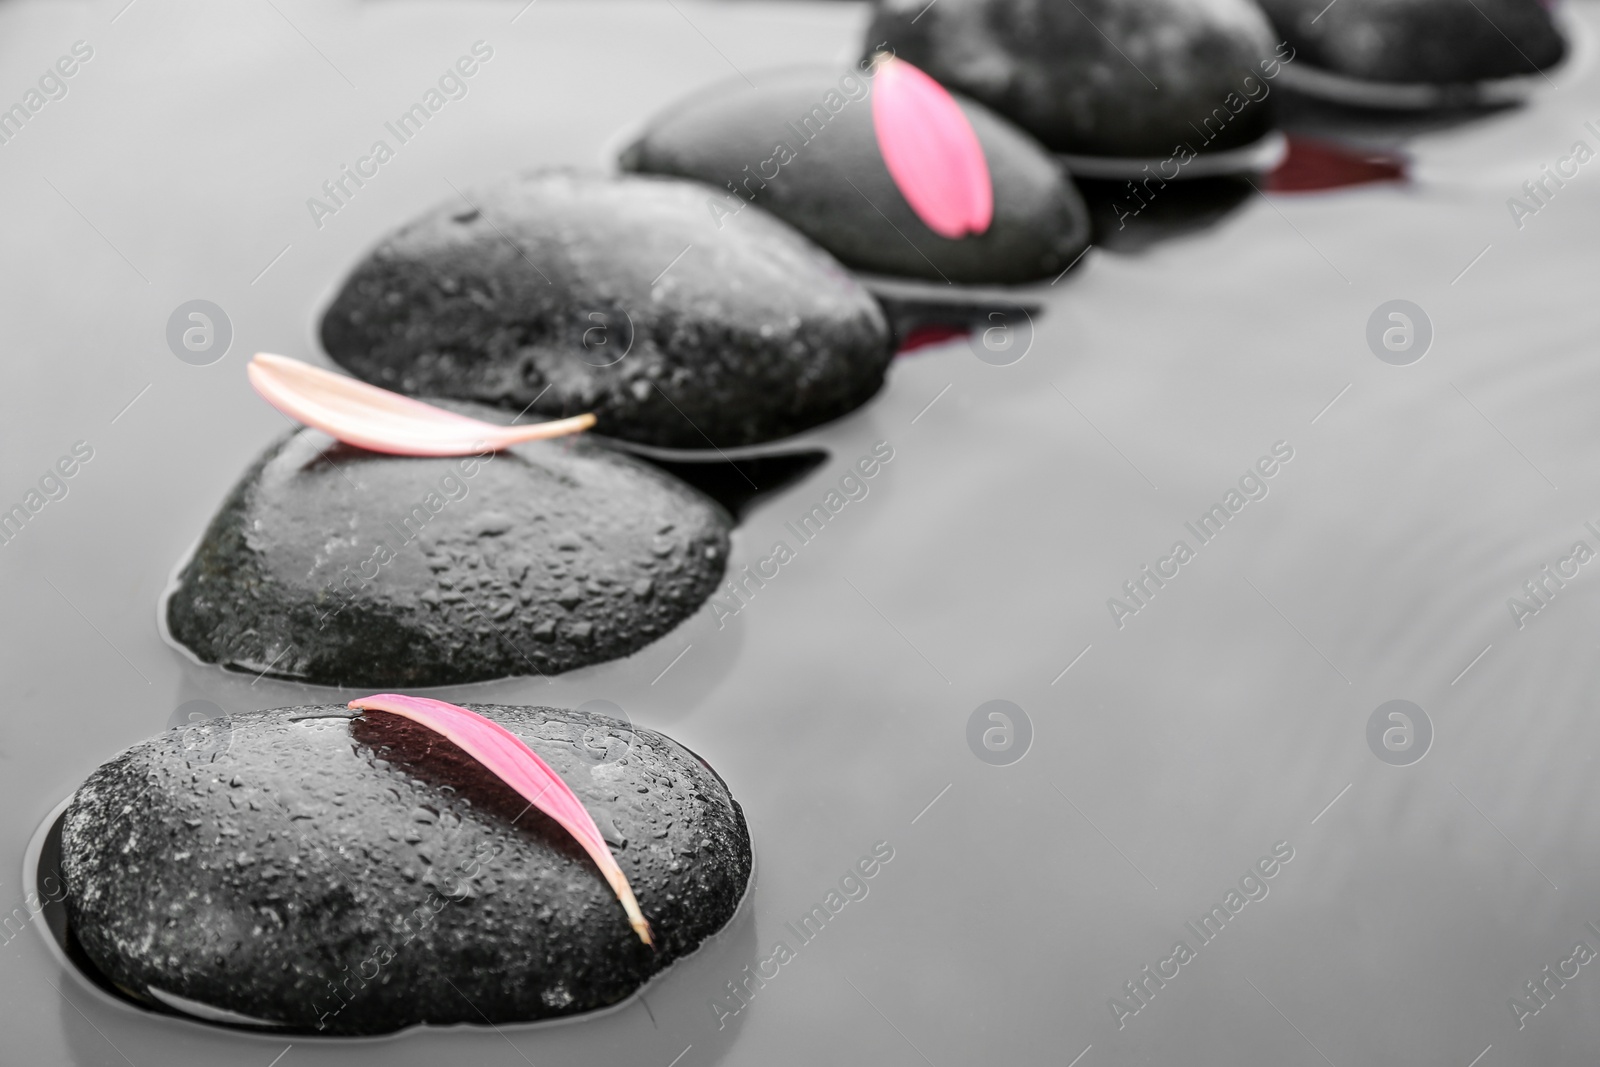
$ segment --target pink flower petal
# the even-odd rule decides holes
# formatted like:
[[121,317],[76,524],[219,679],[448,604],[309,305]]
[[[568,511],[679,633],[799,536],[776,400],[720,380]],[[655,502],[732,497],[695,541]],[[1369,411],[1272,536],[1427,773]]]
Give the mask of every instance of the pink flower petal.
[[287,416],[350,445],[388,454],[416,456],[461,456],[499,450],[521,442],[552,438],[586,430],[596,423],[592,414],[535,424],[500,426],[463,416],[287,357],[259,352],[246,369],[251,384],[262,397]]
[[625,876],[584,805],[556,772],[519,738],[495,722],[467,709],[437,700],[393,694],[378,694],[349,702],[352,709],[384,711],[405,717],[449,739],[535,806],[565,828],[593,858],[626,911],[632,928],[646,945],[653,945],[652,933]]
[[916,214],[933,232],[950,239],[986,232],[993,219],[993,190],[989,169],[979,141],[961,107],[940,84],[912,64],[888,55],[879,59],[871,110],[879,149],[896,185]]

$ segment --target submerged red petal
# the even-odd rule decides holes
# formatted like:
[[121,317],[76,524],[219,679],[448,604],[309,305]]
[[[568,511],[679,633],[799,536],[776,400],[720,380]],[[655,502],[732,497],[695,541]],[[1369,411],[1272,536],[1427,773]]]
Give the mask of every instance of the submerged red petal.
[[594,821],[577,796],[552,768],[517,736],[493,721],[467,709],[437,700],[393,694],[378,694],[349,702],[352,709],[384,711],[405,717],[447,738],[572,834],[596,863],[621,902],[636,933],[645,944],[653,944],[651,932],[629,884]]
[[978,138],[961,107],[939,83],[908,62],[890,56],[878,61],[872,104],[873,124],[879,148],[893,181],[915,213],[935,234],[954,239],[987,231],[993,219],[993,189],[988,165]]

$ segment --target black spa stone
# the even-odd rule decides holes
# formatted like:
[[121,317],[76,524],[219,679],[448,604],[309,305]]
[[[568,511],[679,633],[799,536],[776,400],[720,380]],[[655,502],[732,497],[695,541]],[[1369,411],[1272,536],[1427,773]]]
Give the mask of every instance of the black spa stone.
[[1467,5],[1448,0],[1342,0],[1331,7],[1316,0],[1259,0],[1276,29],[1299,53],[1296,61],[1356,79],[1403,84],[1463,84],[1536,73],[1559,62],[1566,55],[1566,44],[1546,5],[1537,0],[1477,0]]
[[788,436],[851,412],[878,391],[892,353],[884,316],[870,295],[829,255],[777,219],[753,211],[740,227],[718,227],[706,204],[713,194],[701,185],[662,178],[536,173],[517,177],[436,209],[392,234],[355,267],[322,320],[321,340],[333,359],[359,377],[406,394],[468,399],[552,417],[595,411],[600,434],[655,446],[694,449],[748,445]]
[[1269,25],[1252,0],[939,0],[882,0],[863,43],[866,50],[891,49],[944,84],[977,99],[1018,124],[1056,152],[1084,155],[1142,158],[1170,156],[1181,141],[1200,151],[1241,147],[1263,137],[1272,127],[1272,107],[1260,64],[1274,52]]
[[724,570],[731,519],[719,505],[660,469],[580,437],[528,444],[482,458],[389,457],[337,444],[318,432],[301,429],[274,444],[232,490],[181,573],[165,609],[170,634],[206,662],[320,684],[393,688],[459,683],[513,675],[552,674],[630,654],[671,630],[714,590]]
[[742,226],[755,212],[744,211],[747,200],[787,221],[850,267],[874,273],[970,283],[1016,283],[1056,276],[1077,258],[1089,240],[1087,209],[1061,168],[1034,140],[977,102],[957,97],[983,148],[994,189],[995,218],[986,233],[950,240],[931,231],[914,212],[891,178],[877,144],[872,114],[872,79],[860,72],[821,68],[801,68],[761,75],[757,89],[736,78],[663,110],[620,158],[624,169],[695,178],[718,188],[711,209],[726,230]]
[[601,828],[653,928],[655,951],[640,943],[606,880],[569,834],[447,740],[398,716],[328,705],[238,714],[172,730],[134,746],[91,773],[63,816],[62,859],[69,927],[90,964],[125,993],[148,1004],[219,1021],[342,1035],[381,1033],[420,1023],[498,1024],[572,1015],[614,1004],[723,927],[734,914],[749,881],[753,854],[743,813],[718,775],[696,755],[664,735],[577,710],[469,705],[514,732],[564,778]]

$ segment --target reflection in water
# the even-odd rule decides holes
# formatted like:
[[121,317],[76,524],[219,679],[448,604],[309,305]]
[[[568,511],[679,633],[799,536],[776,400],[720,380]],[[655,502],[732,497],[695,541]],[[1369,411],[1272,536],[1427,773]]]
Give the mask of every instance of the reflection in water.
[[904,355],[922,348],[934,346],[955,339],[968,336],[972,333],[972,325],[968,322],[939,322],[920,324],[912,327],[902,335],[897,350],[897,354]]
[[1391,154],[1348,147],[1334,142],[1293,135],[1288,138],[1289,150],[1283,161],[1263,180],[1264,189],[1275,192],[1309,192],[1384,181],[1405,181],[1407,177],[1404,160]]
[[758,502],[796,483],[828,459],[828,453],[817,448],[793,453],[765,455],[736,459],[688,460],[669,460],[651,457],[649,461],[688,483],[718,502],[739,520]]
[[1239,176],[1220,176],[1167,182],[1157,177],[1136,182],[1077,178],[1076,182],[1090,209],[1095,244],[1114,251],[1132,253],[1142,252],[1166,240],[1197,233],[1216,225],[1233,212],[1254,191],[1249,181]]
[[902,355],[958,338],[970,336],[995,326],[997,322],[1010,326],[1019,326],[1023,320],[1035,319],[1044,312],[1038,302],[1020,303],[967,296],[948,297],[933,293],[923,296],[897,288],[875,293],[889,319],[898,355]]
[[1428,110],[1362,108],[1318,99],[1286,89],[1279,98],[1279,125],[1292,135],[1335,141],[1373,151],[1394,150],[1415,137],[1451,130],[1504,113],[1515,106],[1469,107]]

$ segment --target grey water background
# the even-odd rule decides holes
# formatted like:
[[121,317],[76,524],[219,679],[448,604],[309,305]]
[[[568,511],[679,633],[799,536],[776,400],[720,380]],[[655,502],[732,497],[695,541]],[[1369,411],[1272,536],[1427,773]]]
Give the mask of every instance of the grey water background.
[[[1506,601],[1600,523],[1600,385],[1592,250],[1600,233],[1600,163],[1590,163],[1519,231],[1505,202],[1600,122],[1600,74],[1565,71],[1528,106],[1404,138],[1417,181],[1308,195],[1251,196],[1209,228],[1120,254],[1098,249],[1042,296],[1026,356],[995,367],[958,340],[899,359],[881,396],[853,416],[802,437],[830,460],[755,510],[736,534],[734,568],[756,561],[879,440],[895,449],[879,476],[721,630],[710,609],[633,658],[565,676],[449,689],[444,697],[569,705],[605,698],[706,756],[744,804],[757,846],[757,885],[733,929],[616,1012],[556,1026],[420,1030],[358,1043],[244,1033],[149,1014],[105,995],[56,960],[37,925],[7,930],[0,951],[0,1062],[34,1065],[813,1064],[1572,1064],[1600,1053],[1600,972],[1584,965],[1521,1030],[1507,1002],[1583,942],[1600,949],[1600,813],[1594,800],[1600,563],[1589,564],[1519,630]],[[161,642],[156,597],[228,488],[285,422],[248,390],[242,364],[258,349],[318,360],[313,319],[332,284],[385,230],[456,192],[531,164],[600,165],[621,134],[667,102],[716,78],[850,55],[866,21],[857,4],[190,2],[0,5],[0,95],[8,104],[81,39],[94,54],[1,154],[0,503],[15,504],[79,440],[94,454],[0,554],[6,711],[0,722],[0,904],[24,908],[23,855],[43,820],[92,768],[202,699],[230,711],[325,700],[331,691],[206,669]],[[339,213],[314,226],[305,201],[480,39],[494,57]],[[1121,629],[1106,606],[1280,440],[1294,458]],[[227,356],[205,367],[175,359],[164,338],[170,312],[196,298],[224,308],[234,332]],[[1394,298],[1423,307],[1435,331],[1427,357],[1405,367],[1379,361],[1365,341],[1369,315]],[[1391,699],[1414,701],[1433,725],[1426,757],[1395,767],[1368,747],[1368,718]],[[999,767],[968,747],[969,718],[992,699],[1020,706],[1033,730],[1023,758]],[[895,858],[807,944],[786,930],[881,840]],[[1187,930],[1282,841],[1294,854],[1210,944]],[[1121,1029],[1109,1002],[1182,939],[1195,954]],[[782,938],[796,953],[721,1029],[714,1003]],[[1600,11],[1585,2],[1570,9],[1591,33]]]

